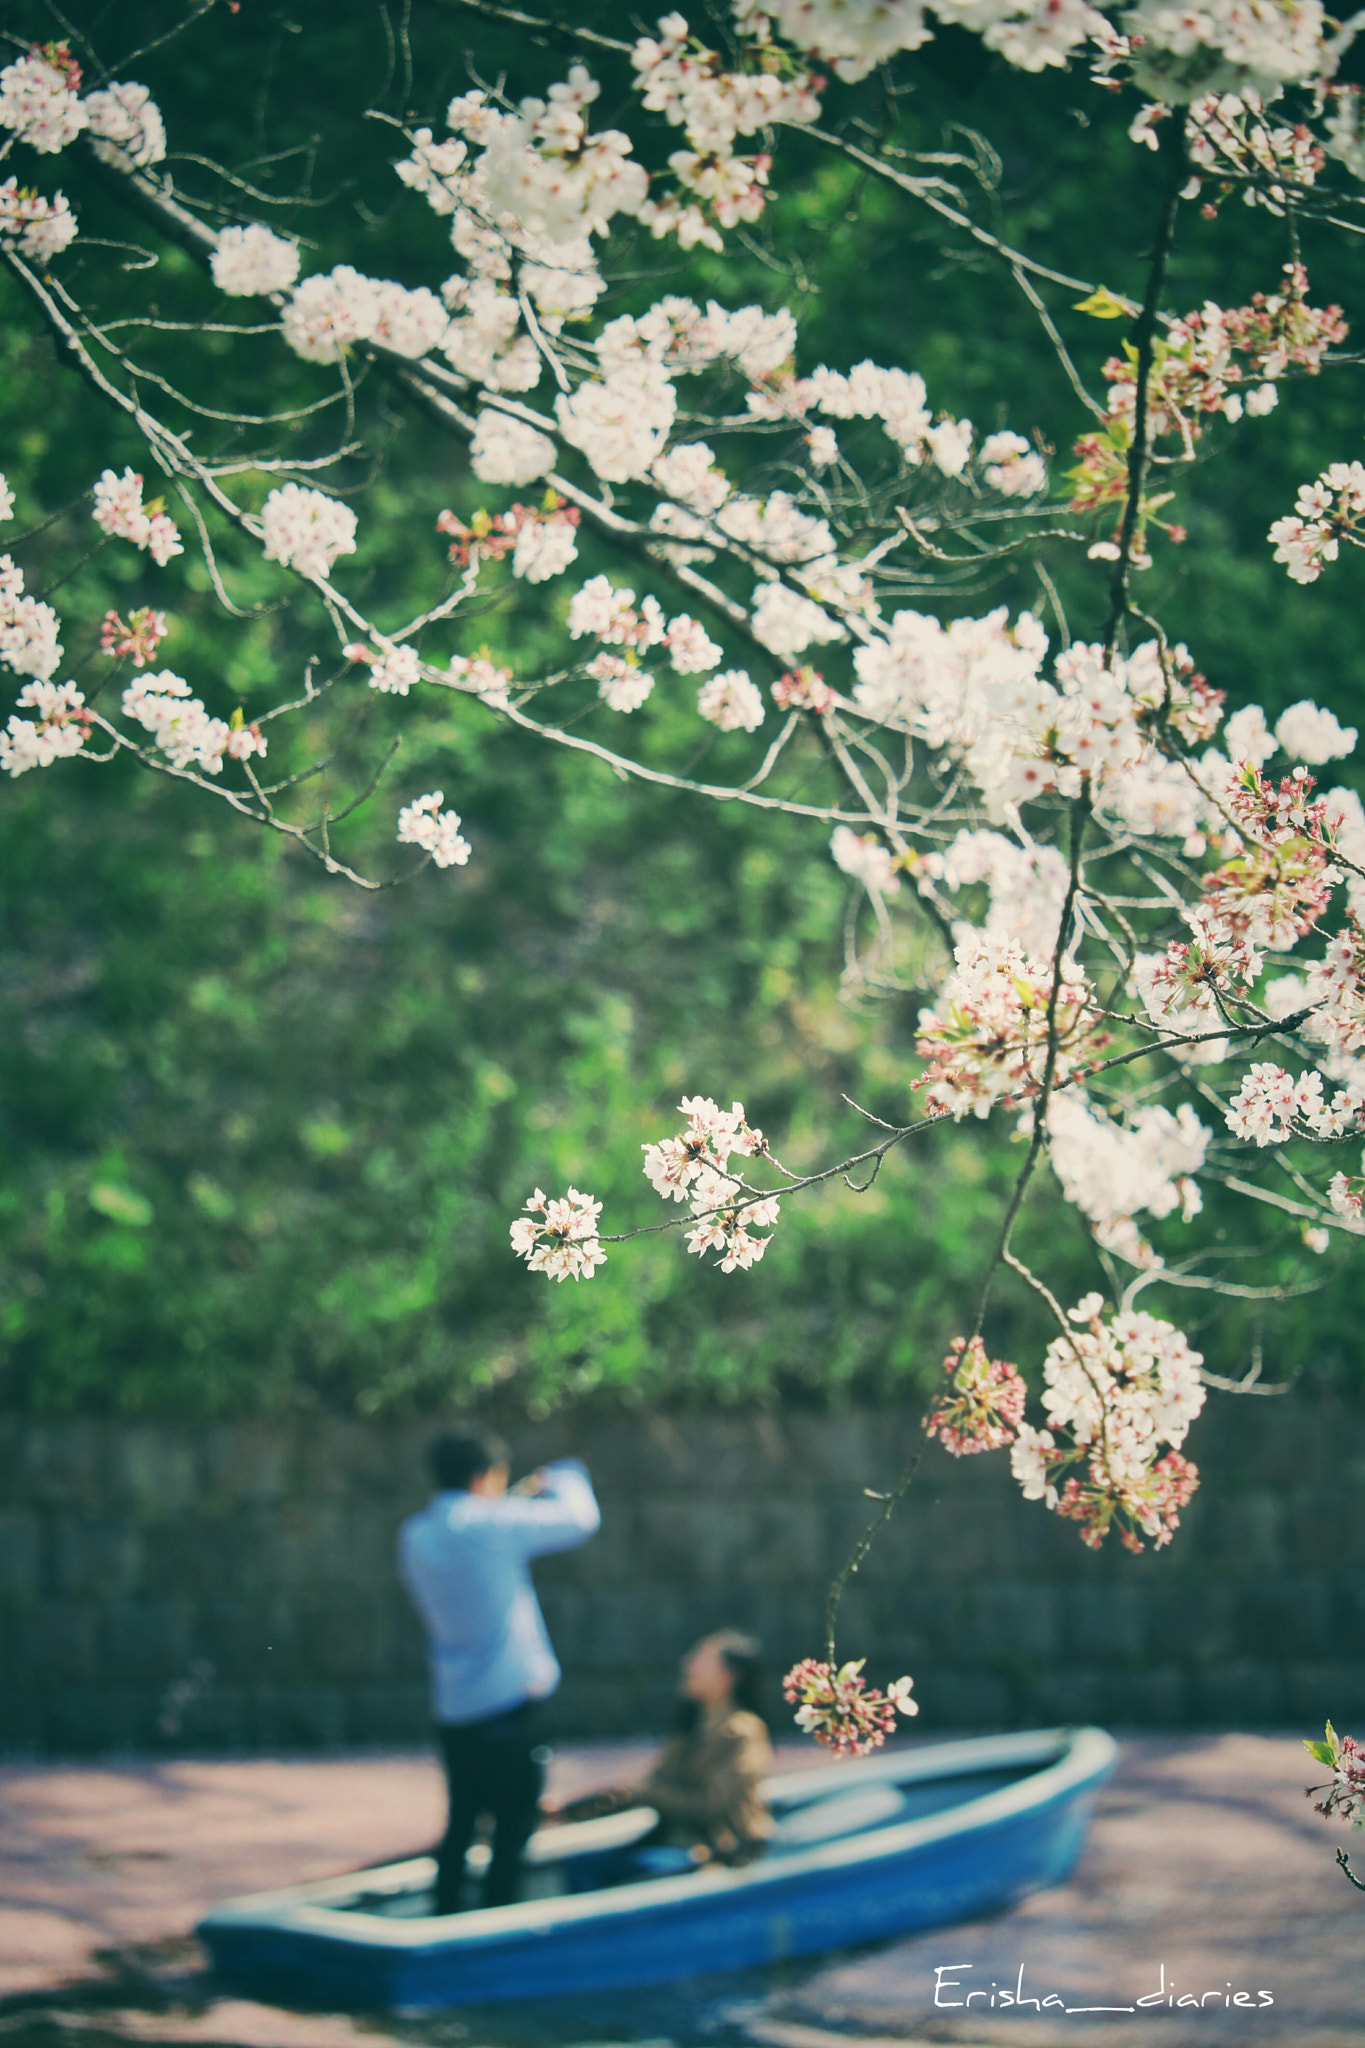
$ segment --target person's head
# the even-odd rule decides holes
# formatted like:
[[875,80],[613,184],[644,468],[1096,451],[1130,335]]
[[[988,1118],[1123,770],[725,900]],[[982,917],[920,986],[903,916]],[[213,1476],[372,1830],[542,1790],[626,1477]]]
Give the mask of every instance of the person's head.
[[461,1490],[486,1495],[498,1494],[505,1490],[508,1477],[507,1448],[495,1434],[478,1428],[467,1428],[442,1434],[431,1444],[428,1455],[432,1478],[439,1491]]
[[679,1686],[685,1703],[704,1712],[716,1714],[739,1708],[762,1715],[762,1652],[758,1639],[739,1630],[726,1629],[700,1639],[683,1658]]

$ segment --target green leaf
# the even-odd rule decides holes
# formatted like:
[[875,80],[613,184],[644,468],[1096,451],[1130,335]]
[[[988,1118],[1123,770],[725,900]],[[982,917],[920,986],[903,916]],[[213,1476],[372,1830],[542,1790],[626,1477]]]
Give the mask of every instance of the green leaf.
[[99,1213],[114,1222],[134,1228],[144,1228],[152,1222],[154,1212],[151,1202],[127,1186],[112,1182],[103,1181],[92,1186],[89,1191],[89,1204]]
[[213,1221],[222,1222],[230,1221],[235,1214],[236,1206],[233,1196],[217,1181],[204,1173],[193,1173],[187,1181],[187,1192],[196,1206]]
[[314,1119],[301,1124],[299,1134],[306,1149],[316,1158],[336,1157],[348,1151],[353,1141],[353,1134],[331,1119]]
[[1308,1740],[1304,1740],[1303,1746],[1310,1755],[1318,1762],[1328,1766],[1334,1765],[1335,1760],[1334,1753],[1327,1743]]
[[1103,285],[1083,300],[1076,303],[1073,309],[1097,318],[1110,319],[1132,316],[1136,310],[1129,301],[1117,297]]

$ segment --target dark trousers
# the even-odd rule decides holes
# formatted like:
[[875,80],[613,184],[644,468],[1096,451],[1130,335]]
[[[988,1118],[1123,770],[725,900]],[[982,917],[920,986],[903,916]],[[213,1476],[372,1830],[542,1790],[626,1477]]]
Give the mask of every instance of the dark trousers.
[[487,1814],[493,1821],[491,1860],[483,1884],[480,1903],[485,1907],[512,1903],[518,1894],[521,1853],[536,1825],[544,1775],[544,1759],[537,1745],[536,1704],[528,1701],[509,1711],[473,1723],[438,1725],[448,1790],[448,1823],[438,1854],[436,1912],[449,1913],[461,1910],[466,1856],[479,1818]]

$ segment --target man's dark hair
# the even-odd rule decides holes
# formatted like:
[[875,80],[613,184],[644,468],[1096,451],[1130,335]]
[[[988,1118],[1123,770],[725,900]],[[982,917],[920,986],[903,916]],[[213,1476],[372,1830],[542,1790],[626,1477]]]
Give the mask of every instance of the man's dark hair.
[[468,1490],[472,1481],[494,1467],[506,1464],[508,1459],[506,1446],[500,1438],[489,1430],[468,1428],[441,1434],[429,1447],[428,1458],[433,1479],[439,1491]]

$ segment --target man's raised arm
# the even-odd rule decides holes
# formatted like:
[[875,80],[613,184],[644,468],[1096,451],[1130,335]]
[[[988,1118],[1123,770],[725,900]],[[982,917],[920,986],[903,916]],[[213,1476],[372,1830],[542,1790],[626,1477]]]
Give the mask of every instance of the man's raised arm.
[[527,1556],[575,1547],[596,1532],[600,1525],[600,1512],[586,1467],[579,1459],[571,1458],[550,1463],[538,1475],[538,1491],[531,1493],[512,1492],[501,1497],[499,1519],[518,1535]]

